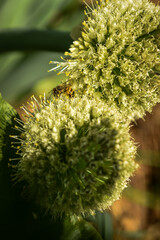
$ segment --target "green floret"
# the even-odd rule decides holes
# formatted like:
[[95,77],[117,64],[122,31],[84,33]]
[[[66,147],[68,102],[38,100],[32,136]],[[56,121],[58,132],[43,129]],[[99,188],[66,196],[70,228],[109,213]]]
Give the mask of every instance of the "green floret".
[[160,101],[160,96],[159,71],[155,71],[160,63],[159,35],[154,33],[159,30],[160,22],[160,7],[155,5],[147,0],[109,0],[107,1],[101,1],[91,10],[89,7],[87,14],[88,19],[83,22],[83,29],[80,38],[71,45],[70,52],[64,53],[70,57],[66,62],[58,63],[66,73],[73,88],[92,94],[98,93],[108,104],[116,103],[118,108],[124,115],[132,120],[136,118],[143,117],[146,111],[151,111],[153,106]]
[[85,96],[81,97],[68,98],[65,96],[61,96],[57,99],[45,100],[45,97],[41,99],[40,104],[36,99],[32,102],[34,110],[32,114],[24,106],[24,109],[28,115],[27,120],[24,125],[24,131],[21,137],[21,146],[19,150],[21,155],[17,168],[17,179],[22,180],[26,182],[25,190],[39,205],[48,210],[54,216],[60,215],[79,216],[86,213],[91,214],[96,210],[103,210],[110,206],[113,202],[119,198],[122,191],[126,186],[130,176],[132,175],[137,165],[134,160],[135,156],[135,147],[130,139],[128,131],[128,124],[122,122],[121,116],[114,107],[108,107],[101,100],[95,99],[90,99]]

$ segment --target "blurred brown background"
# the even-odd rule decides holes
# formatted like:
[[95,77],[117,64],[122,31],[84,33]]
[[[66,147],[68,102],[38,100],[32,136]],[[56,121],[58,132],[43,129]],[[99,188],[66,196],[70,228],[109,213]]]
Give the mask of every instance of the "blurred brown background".
[[[139,169],[136,172],[134,177],[132,177],[129,188],[126,189],[123,194],[123,198],[115,203],[112,208],[112,212],[115,232],[115,239],[118,240],[138,239],[151,240],[160,240],[160,186],[159,188],[160,180],[160,105],[159,105],[155,106],[151,114],[147,113],[144,120],[138,120],[136,124],[131,127],[131,134],[135,142],[138,146],[138,150],[137,159],[139,161],[140,165]],[[134,235],[130,238],[131,233]],[[128,232],[125,235],[124,232]]]
[[[137,159],[140,163],[140,167],[136,172],[130,183],[130,187],[126,189],[121,200],[116,202],[113,206],[112,211],[114,226],[116,230],[115,233],[115,239],[118,240],[139,239],[150,240],[160,240],[160,106],[159,104],[154,107],[151,114],[147,113],[144,120],[140,119],[131,128],[131,134],[135,142],[138,146],[138,152]],[[159,1],[154,0],[155,4],[159,4]],[[135,233],[132,236],[131,233]]]

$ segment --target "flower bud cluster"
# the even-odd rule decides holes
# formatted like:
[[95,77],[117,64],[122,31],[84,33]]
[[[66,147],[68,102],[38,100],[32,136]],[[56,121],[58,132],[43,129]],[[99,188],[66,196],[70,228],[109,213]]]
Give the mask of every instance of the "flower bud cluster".
[[135,152],[135,146],[131,140],[128,132],[129,128],[127,124],[123,122],[121,116],[114,106],[108,107],[105,103],[98,99],[91,99],[86,96],[70,98],[62,94],[59,98],[53,98],[49,101],[42,97],[39,103],[33,96],[32,106],[34,111],[32,112],[25,107],[24,108],[27,115],[27,120],[24,124],[21,136],[21,146],[17,147],[20,155],[20,160],[17,165],[17,178],[26,182],[25,189],[28,189],[28,194],[42,207],[49,210],[53,216],[60,215],[79,216],[86,213],[93,213],[95,209],[104,210],[120,197],[121,192],[126,187],[129,177],[138,165],[134,162]]
[[96,92],[100,93],[101,98],[105,100],[107,104],[115,102],[120,111],[132,120],[136,118],[143,117],[146,111],[150,111],[155,104],[160,101],[160,92],[159,75],[157,75],[155,70],[160,62],[160,54],[159,41],[153,32],[158,29],[160,25],[160,7],[155,5],[147,0],[102,0],[94,6],[87,8],[87,20],[83,22],[83,29],[80,38],[71,45],[70,50],[64,54],[70,57],[64,62],[60,62],[59,65],[66,73],[73,88],[92,94]]
[[121,193],[137,166],[134,160],[136,150],[129,134],[129,122],[145,115],[145,111],[150,111],[155,104],[160,101],[159,69],[160,63],[160,50],[159,37],[155,33],[160,25],[160,8],[147,0],[101,0],[100,2],[87,7],[87,20],[83,22],[83,30],[80,38],[71,45],[69,52],[64,53],[70,57],[64,62],[59,63],[53,70],[62,68],[61,72],[65,72],[68,77],[68,81],[64,88],[63,84],[52,91],[47,101],[45,95],[38,102],[34,96],[30,104],[34,111],[28,110],[24,105],[24,110],[27,115],[27,121],[23,124],[18,120],[22,127],[16,127],[22,132],[20,140],[21,144],[17,148],[20,159],[17,165],[17,178],[26,182],[29,195],[41,206],[50,211],[53,216],[59,215],[80,216],[81,214],[92,213],[96,210],[103,210],[112,205],[113,202],[119,198]]

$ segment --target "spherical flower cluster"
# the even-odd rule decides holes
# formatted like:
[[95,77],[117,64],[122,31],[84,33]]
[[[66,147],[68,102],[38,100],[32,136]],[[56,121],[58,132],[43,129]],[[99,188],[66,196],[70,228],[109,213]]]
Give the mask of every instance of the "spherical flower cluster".
[[60,62],[55,69],[63,67],[61,71],[65,71],[73,88],[83,90],[91,94],[98,92],[103,99],[109,104],[116,103],[121,112],[132,119],[136,117],[142,117],[146,111],[151,111],[151,108],[158,102],[160,102],[160,92],[159,75],[157,75],[155,70],[160,62],[160,51],[156,37],[153,32],[160,26],[160,7],[155,5],[147,0],[102,0],[94,6],[87,6],[87,20],[83,22],[83,29],[80,38],[71,45],[70,52],[64,53],[70,57],[64,62]]
[[[85,96],[81,97],[67,98],[64,94],[58,97],[47,100],[43,96],[40,102],[33,97],[31,104],[33,111],[29,110],[24,106],[23,108],[27,115],[27,121],[22,126],[18,125],[16,128],[22,131],[20,140],[21,145],[17,147],[20,156],[20,160],[17,165],[16,175],[18,179],[26,182],[25,190],[28,189],[29,194],[39,205],[48,210],[54,215],[74,215],[79,216],[86,213],[93,213],[95,209],[103,210],[119,198],[122,191],[125,188],[129,178],[131,176],[137,165],[134,160],[135,154],[135,147],[130,138],[128,131],[128,125],[122,121],[121,116],[116,110],[115,106],[109,107],[99,99],[91,99]],[[16,121],[20,124],[20,120]],[[18,136],[11,136],[15,138]]]

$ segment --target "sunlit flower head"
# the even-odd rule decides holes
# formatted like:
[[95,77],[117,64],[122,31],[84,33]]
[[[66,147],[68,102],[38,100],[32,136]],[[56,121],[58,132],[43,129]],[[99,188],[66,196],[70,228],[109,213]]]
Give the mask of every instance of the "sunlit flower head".
[[[98,92],[105,101],[109,104],[116,103],[120,111],[132,119],[142,117],[146,111],[150,111],[155,104],[160,101],[160,95],[159,72],[155,69],[159,68],[160,60],[159,38],[155,34],[155,30],[159,29],[160,21],[160,7],[155,5],[147,0],[103,0],[98,3],[87,6],[86,16],[87,20],[83,22],[83,29],[81,33],[81,37],[76,41],[74,41],[69,50],[65,55],[70,56],[64,62],[60,62],[53,70],[61,69],[61,71],[66,73],[73,88],[83,90],[90,94],[94,94]],[[53,61],[52,63],[57,63]]]
[[23,108],[26,113],[27,117],[26,121],[23,126],[20,120],[17,120],[17,130],[21,131],[21,136],[13,136],[11,137],[20,139],[21,144],[17,147],[19,158],[16,168],[16,179],[26,181],[25,190],[30,197],[41,206],[46,209],[54,216],[60,215],[79,216],[86,213],[94,213],[94,209],[103,210],[110,206],[113,202],[119,198],[122,191],[126,186],[129,179],[137,165],[134,160],[135,156],[135,147],[130,138],[128,131],[128,125],[122,121],[121,116],[114,107],[108,107],[100,100],[87,98],[87,96],[70,98],[64,95],[46,101],[45,96],[41,97],[41,101],[37,101],[35,96],[30,104],[33,110],[29,110],[24,106]]

